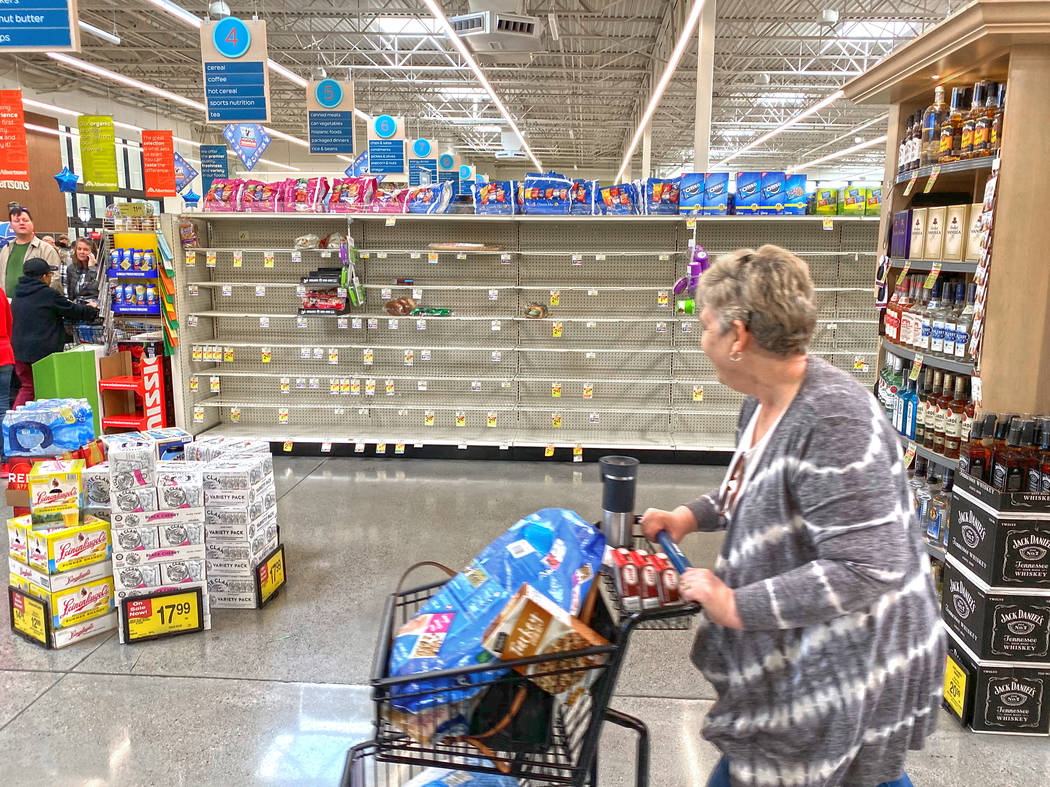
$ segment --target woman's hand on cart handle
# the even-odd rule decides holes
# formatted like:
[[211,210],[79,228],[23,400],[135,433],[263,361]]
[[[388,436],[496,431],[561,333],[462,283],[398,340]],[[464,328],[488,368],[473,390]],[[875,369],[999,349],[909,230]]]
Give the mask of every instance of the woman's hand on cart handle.
[[675,543],[680,543],[685,536],[697,530],[697,522],[691,510],[685,506],[679,506],[672,511],[650,508],[645,511],[641,520],[643,535],[649,542],[656,542],[657,532],[666,531]]
[[742,629],[743,625],[737,610],[734,591],[719,579],[714,573],[707,569],[691,568],[680,576],[679,587],[680,598],[686,601],[699,603],[710,620],[715,624],[734,629]]

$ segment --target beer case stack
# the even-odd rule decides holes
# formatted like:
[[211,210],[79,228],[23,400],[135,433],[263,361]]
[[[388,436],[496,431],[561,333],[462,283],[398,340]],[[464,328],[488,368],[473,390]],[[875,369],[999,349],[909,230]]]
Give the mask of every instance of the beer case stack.
[[943,580],[942,615],[948,627],[948,661],[945,699],[947,707],[975,732],[1050,736],[1050,493],[1000,492],[982,481],[958,471],[955,483]]
[[10,585],[47,603],[50,615],[51,647],[61,648],[95,635],[113,630],[117,625],[113,573],[110,563],[111,547],[109,522],[89,514],[82,514],[84,461],[80,460],[48,460],[35,465],[28,478],[30,497],[30,515],[8,519]]
[[[202,468],[195,463],[159,459],[166,451],[167,441],[150,439],[148,434],[136,434],[111,441],[108,460],[113,544],[112,562],[118,609],[124,599],[140,597],[171,590],[201,589],[204,629],[212,628],[205,556],[205,512]],[[122,643],[125,623],[121,618],[119,632]]]

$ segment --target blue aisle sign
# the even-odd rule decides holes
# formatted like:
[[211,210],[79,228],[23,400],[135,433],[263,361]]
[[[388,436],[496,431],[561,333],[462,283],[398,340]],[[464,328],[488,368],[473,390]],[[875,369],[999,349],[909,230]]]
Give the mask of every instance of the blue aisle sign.
[[255,124],[230,124],[224,130],[223,135],[230,147],[248,170],[252,170],[272,141],[262,126]]
[[437,183],[438,163],[433,143],[429,140],[422,138],[416,138],[409,146],[409,159],[408,164],[409,186],[414,187]]
[[353,152],[354,96],[352,83],[327,78],[307,84],[307,108],[310,154],[349,154]]
[[269,122],[269,87],[265,22],[253,20],[248,22],[232,17],[227,17],[218,21],[205,21],[201,27],[201,41],[208,122],[254,121]]
[[75,0],[0,0],[0,53],[46,50],[51,51],[79,51],[80,47],[77,9]]
[[368,145],[369,169],[370,174],[400,174],[406,171],[405,161],[406,157],[403,120],[384,114],[374,118],[369,126],[369,141]]
[[214,179],[225,179],[229,177],[227,150],[226,145],[200,145],[200,152],[202,187],[203,193],[207,193]]
[[472,191],[472,187],[475,183],[475,176],[476,174],[474,166],[464,164],[459,167],[458,174],[458,195],[471,195]]
[[191,165],[176,151],[174,154],[174,167],[176,183],[176,191],[181,193],[185,187],[198,175],[198,171]]

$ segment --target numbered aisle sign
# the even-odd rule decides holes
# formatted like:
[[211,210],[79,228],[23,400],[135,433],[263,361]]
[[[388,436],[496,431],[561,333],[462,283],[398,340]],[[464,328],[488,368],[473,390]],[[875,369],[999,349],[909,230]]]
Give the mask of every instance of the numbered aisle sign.
[[51,615],[47,602],[36,598],[15,587],[9,587],[9,605],[11,628],[14,633],[27,640],[46,648],[51,648]]
[[146,596],[123,598],[120,603],[123,643],[134,643],[200,631],[204,629],[204,617],[201,587],[182,590],[164,591]]
[[368,157],[370,174],[404,174],[406,169],[404,118],[383,114],[372,119],[368,126]]
[[460,161],[458,156],[451,152],[447,152],[438,156],[437,182],[440,183],[448,182],[452,183],[454,192],[458,193],[459,187],[459,175]]
[[269,78],[266,22],[261,20],[243,20],[233,17],[227,17],[217,21],[207,20],[201,23],[200,32],[208,123],[270,122]]
[[306,88],[306,101],[310,150],[310,154],[350,154],[354,152],[353,137],[354,111],[354,87],[351,81],[326,78],[309,82]]
[[257,607],[262,608],[277,595],[286,582],[286,568],[283,543],[265,558],[256,569],[256,589]]
[[438,165],[436,149],[432,141],[424,138],[417,138],[408,145],[408,164],[409,186],[414,187],[427,185],[438,182],[437,171]]

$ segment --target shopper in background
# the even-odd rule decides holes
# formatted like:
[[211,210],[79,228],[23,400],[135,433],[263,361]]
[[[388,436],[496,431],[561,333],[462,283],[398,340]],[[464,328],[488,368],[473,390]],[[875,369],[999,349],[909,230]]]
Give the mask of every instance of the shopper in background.
[[[61,264],[61,259],[56,249],[36,236],[32,217],[28,209],[18,204],[10,204],[8,214],[11,228],[15,234],[15,240],[0,249],[0,285],[8,294],[13,295],[22,274],[24,260],[32,258],[41,258],[57,269]],[[61,294],[65,295],[59,277],[55,277],[52,287]]]
[[906,750],[920,748],[933,729],[940,704],[945,647],[929,565],[914,516],[898,440],[875,399],[844,372],[805,352],[818,316],[808,269],[800,258],[774,245],[723,256],[700,279],[697,302],[702,305],[702,346],[723,383],[747,395],[737,426],[737,449],[722,487],[672,511],[649,509],[641,520],[647,539],[665,529],[676,542],[692,531],[727,529],[715,570],[689,569],[681,578],[681,597],[704,605],[691,659],[718,691],[718,699],[707,715],[701,733],[723,753],[709,785],[809,787],[911,785],[903,771]]
[[94,244],[87,238],[78,238],[74,246],[71,260],[64,269],[66,294],[70,300],[82,303],[90,301],[97,301],[99,295],[98,284],[98,269],[94,252]]
[[92,321],[99,315],[95,304],[75,304],[52,288],[52,281],[57,269],[42,258],[34,257],[23,263],[24,274],[19,280],[10,306],[13,318],[12,343],[15,360],[15,371],[21,385],[14,406],[18,407],[34,398],[32,364],[54,353],[63,351],[66,340],[64,320],[79,321]]
[[[11,396],[11,384],[15,361],[11,343],[12,325],[12,314],[9,301],[4,290],[0,287],[0,409],[0,421],[10,408]],[[7,478],[7,457],[3,455],[3,444],[0,440],[0,478]]]

